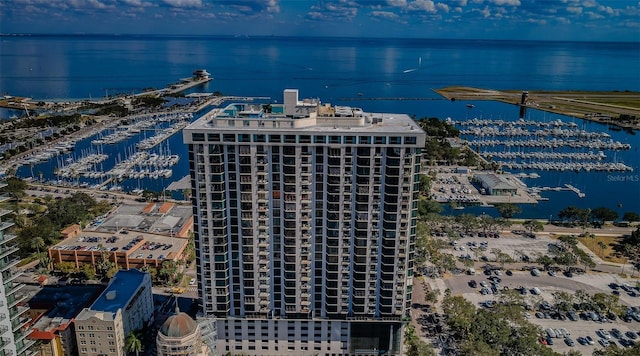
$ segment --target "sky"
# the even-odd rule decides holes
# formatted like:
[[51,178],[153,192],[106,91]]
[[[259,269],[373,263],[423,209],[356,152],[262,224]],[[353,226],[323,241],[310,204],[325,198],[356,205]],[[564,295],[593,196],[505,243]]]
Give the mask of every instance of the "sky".
[[195,35],[347,37],[502,39],[527,40],[599,41],[625,41],[640,42],[640,0],[0,0],[0,33],[71,34],[128,34]]

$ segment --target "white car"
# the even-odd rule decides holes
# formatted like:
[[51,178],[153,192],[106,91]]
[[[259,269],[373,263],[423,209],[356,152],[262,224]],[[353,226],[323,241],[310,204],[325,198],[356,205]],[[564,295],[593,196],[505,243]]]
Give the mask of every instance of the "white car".
[[189,285],[192,286],[196,284],[196,280],[195,278],[191,278],[189,282]]
[[600,328],[602,329],[598,329],[596,333],[601,337],[606,340],[612,339],[608,331],[604,329]]

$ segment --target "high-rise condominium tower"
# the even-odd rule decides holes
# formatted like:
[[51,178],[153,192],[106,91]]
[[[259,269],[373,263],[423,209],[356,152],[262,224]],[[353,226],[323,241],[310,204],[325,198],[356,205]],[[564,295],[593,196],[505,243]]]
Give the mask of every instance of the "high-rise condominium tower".
[[268,354],[339,354],[399,352],[402,336],[402,318],[407,315],[412,289],[413,259],[421,150],[424,146],[425,134],[413,120],[404,114],[366,113],[357,108],[323,105],[317,99],[298,100],[298,90],[284,90],[284,104],[235,103],[209,112],[184,130],[184,140],[188,144],[194,210],[199,289],[203,316],[217,318],[217,352]]

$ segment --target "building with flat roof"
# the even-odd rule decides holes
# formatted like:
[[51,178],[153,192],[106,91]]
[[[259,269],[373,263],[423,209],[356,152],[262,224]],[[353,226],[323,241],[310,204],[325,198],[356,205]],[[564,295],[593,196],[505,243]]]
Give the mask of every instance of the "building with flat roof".
[[29,338],[39,341],[37,351],[44,356],[73,356],[78,354],[73,321],[80,311],[91,304],[104,289],[104,285],[92,285],[74,286],[69,285],[65,286],[46,286],[29,300],[30,312],[34,320]]
[[117,356],[125,354],[125,341],[130,332],[142,329],[153,321],[154,307],[153,303],[150,274],[134,269],[118,271],[106,288],[89,308],[84,308],[75,319],[76,333],[79,355],[110,355]]
[[[7,231],[15,224],[5,218],[12,211],[0,208],[0,355],[27,355],[31,353],[30,348],[36,341],[28,338],[30,318],[28,313],[29,309],[25,302],[29,294],[21,289],[25,286],[18,281],[18,277],[23,273],[16,267],[21,260],[16,254],[19,248],[15,240],[17,236]],[[10,199],[10,194],[2,193],[0,197],[0,203]],[[0,182],[0,189],[8,185],[4,182]]]
[[281,355],[380,353],[396,354],[401,352],[403,322],[410,307],[421,151],[425,141],[425,132],[408,116],[403,114],[367,113],[358,108],[321,104],[319,99],[298,100],[298,90],[286,89],[283,104],[233,103],[224,108],[212,110],[183,130],[184,142],[188,144],[193,203],[198,282],[203,317],[216,317],[216,352]]

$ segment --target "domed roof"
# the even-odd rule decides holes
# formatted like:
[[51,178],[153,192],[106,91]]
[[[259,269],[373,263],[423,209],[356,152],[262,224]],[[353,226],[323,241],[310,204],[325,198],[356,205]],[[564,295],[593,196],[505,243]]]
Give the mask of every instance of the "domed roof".
[[193,334],[196,330],[198,326],[196,322],[187,314],[183,312],[179,312],[178,314],[170,316],[163,324],[160,328],[159,332],[168,337],[175,338],[179,338],[187,336]]

